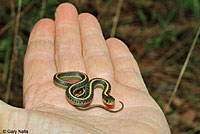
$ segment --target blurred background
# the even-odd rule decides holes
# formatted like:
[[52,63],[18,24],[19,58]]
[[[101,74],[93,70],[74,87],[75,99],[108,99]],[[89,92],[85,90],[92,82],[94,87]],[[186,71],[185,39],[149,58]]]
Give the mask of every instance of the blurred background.
[[182,68],[191,46],[200,25],[200,0],[92,0],[70,0],[66,1],[62,0],[0,0],[0,84],[0,99],[13,106],[23,107],[22,93],[23,71],[23,62],[29,36],[31,30],[36,22],[40,19],[45,17],[54,19],[54,14],[57,6],[65,1],[74,4],[77,8],[79,13],[88,12],[97,17],[102,27],[103,33],[106,39],[113,36],[118,38],[125,42],[137,61],[141,70],[144,80],[150,93],[163,110],[167,118],[173,134],[200,134],[200,38],[197,38],[195,46],[190,56],[190,59],[180,83],[177,91],[169,108],[167,108],[171,96],[175,89],[176,84]]

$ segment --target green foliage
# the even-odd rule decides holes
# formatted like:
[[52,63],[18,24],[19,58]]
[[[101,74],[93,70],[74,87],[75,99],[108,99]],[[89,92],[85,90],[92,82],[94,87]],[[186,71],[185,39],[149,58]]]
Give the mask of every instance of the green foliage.
[[56,0],[47,0],[47,7],[50,7],[58,4],[58,1]]
[[2,84],[4,85],[7,80],[9,71],[10,56],[11,54],[11,40],[5,39],[1,41],[0,44],[1,44],[0,47],[0,56],[4,57],[4,67],[3,71],[4,69],[2,76]]
[[106,0],[108,1],[103,1],[101,2],[103,7],[110,8],[111,8],[116,1],[117,0]]
[[152,96],[153,98],[158,104],[162,109],[164,102],[164,100],[163,99],[158,97],[159,96]]
[[199,97],[198,99],[194,94],[189,95],[187,96],[187,100],[193,104],[199,102],[200,101]]
[[200,17],[200,4],[199,0],[193,0],[194,14],[194,15],[198,20]]
[[169,44],[168,43],[171,39],[172,37],[176,37],[178,33],[178,32],[173,31],[169,30],[163,30],[163,32],[159,35],[158,36],[153,38],[150,42],[147,43],[147,51],[151,50],[149,49],[158,48],[168,48]]
[[138,9],[138,15],[143,25],[146,25],[147,23],[147,21],[145,13],[140,9]]
[[194,17],[194,18],[199,19],[200,17],[200,4],[199,0],[177,0],[177,7],[178,5],[180,9],[180,11],[181,9],[183,14],[188,12],[192,12]]
[[151,14],[150,23],[151,24],[153,24],[157,17],[158,16],[155,10],[153,10]]
[[[198,121],[198,124],[196,128],[195,127],[195,132],[200,133],[200,121]],[[198,111],[199,112],[200,114],[200,111]]]
[[194,0],[177,0],[177,5],[179,5],[180,9],[184,10],[183,11],[183,12],[188,9],[191,8],[193,1]]
[[161,15],[157,15],[160,25],[164,28],[171,23],[169,22],[174,18],[176,11],[177,10],[171,10],[168,15],[169,16],[165,16],[165,17]]
[[18,54],[22,55],[22,57],[25,53],[26,49],[26,45],[24,45],[23,39],[19,36],[17,36],[16,39],[16,46]]
[[0,44],[0,51],[4,51],[6,48],[7,44],[9,44],[9,40],[6,38],[0,41],[1,46]]
[[[29,0],[22,0],[22,5],[20,6],[24,7],[31,1]],[[15,2],[16,5],[18,1],[16,0],[16,4]]]

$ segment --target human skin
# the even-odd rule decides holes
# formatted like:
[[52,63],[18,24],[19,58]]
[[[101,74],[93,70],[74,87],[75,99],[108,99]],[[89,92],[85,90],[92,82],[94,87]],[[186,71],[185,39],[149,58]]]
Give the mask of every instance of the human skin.
[[[63,3],[57,9],[55,15],[55,21],[50,19],[41,19],[34,27],[30,36],[24,62],[23,98],[24,104],[24,109],[13,107],[8,105],[0,100],[0,131],[5,130],[27,130],[32,134],[40,133],[45,134],[67,133],[74,134],[134,134],[170,134],[168,124],[162,111],[158,105],[149,94],[147,89],[144,83],[137,63],[127,47],[123,42],[115,38],[104,39],[99,23],[95,17],[88,13],[83,13],[78,15],[76,8],[72,5],[68,3]],[[85,111],[79,111],[67,102],[64,89],[56,86],[53,82],[53,77],[56,72],[63,72],[66,71],[80,71],[86,73],[90,79],[97,77],[104,78],[110,82],[112,87],[111,95],[116,99],[116,108],[120,107],[119,101],[122,101],[125,105],[124,109],[117,113],[112,113],[100,108],[95,108]],[[102,104],[101,89],[95,89],[95,95],[92,104]]]

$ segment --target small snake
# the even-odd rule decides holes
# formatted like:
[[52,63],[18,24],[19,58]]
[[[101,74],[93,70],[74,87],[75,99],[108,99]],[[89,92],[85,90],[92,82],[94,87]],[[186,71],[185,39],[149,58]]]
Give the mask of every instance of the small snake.
[[[120,109],[116,110],[112,110],[105,106],[99,104],[86,106],[87,105],[92,101],[94,94],[94,89],[97,87],[99,87],[103,89],[102,96],[103,102],[108,105],[111,106],[115,104],[115,98],[114,98],[110,95],[109,94],[111,90],[111,86],[109,82],[107,80],[100,78],[96,78],[89,80],[88,76],[85,74],[84,73],[75,71],[76,72],[65,72],[57,73],[55,74],[53,79],[55,84],[60,87],[65,88],[66,88],[66,96],[68,101],[78,109],[81,110],[87,110],[92,108],[99,107],[104,109],[110,112],[118,112],[122,110],[124,106],[123,102],[120,101],[121,105],[122,105]],[[65,80],[75,80],[80,80],[76,82],[69,82]]]

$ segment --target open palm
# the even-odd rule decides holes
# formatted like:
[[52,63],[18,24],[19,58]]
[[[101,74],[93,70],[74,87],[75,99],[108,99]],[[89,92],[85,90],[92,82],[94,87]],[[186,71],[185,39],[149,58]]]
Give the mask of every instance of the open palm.
[[[59,6],[56,11],[55,17],[55,21],[48,19],[42,19],[36,24],[31,33],[24,63],[24,79],[23,83],[24,103],[25,109],[11,107],[1,101],[0,106],[0,112],[4,121],[0,127],[2,129],[28,130],[30,134],[43,133],[48,133],[57,134],[55,133],[93,134],[100,133],[107,134],[169,134],[170,132],[163,112],[149,94],[146,88],[142,78],[137,64],[133,57],[124,43],[117,39],[113,38],[105,40],[102,34],[100,26],[96,18],[90,14],[84,13],[79,15],[73,5],[66,3]],[[119,100],[123,102],[125,106],[123,110],[117,113],[111,113],[100,108],[96,108],[85,111],[79,111],[66,101],[65,90],[54,85],[53,81],[53,77],[56,72],[63,72],[66,71],[80,71],[86,73],[90,79],[97,77],[103,78],[109,81],[112,87],[111,94],[116,100],[116,104],[115,108],[120,108]],[[92,104],[98,104],[102,103],[101,93],[102,89],[95,89],[95,94]]]

